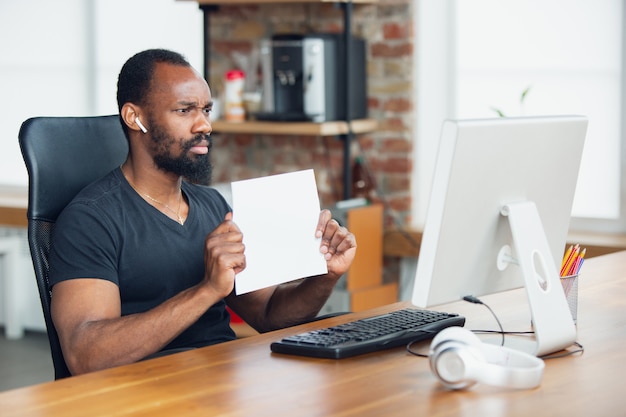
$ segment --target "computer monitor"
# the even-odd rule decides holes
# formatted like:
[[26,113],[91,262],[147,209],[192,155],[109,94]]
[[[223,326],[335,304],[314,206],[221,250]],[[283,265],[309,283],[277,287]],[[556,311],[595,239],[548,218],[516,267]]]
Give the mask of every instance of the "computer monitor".
[[468,295],[482,296],[525,286],[535,332],[535,339],[530,346],[520,348],[538,355],[554,352],[569,346],[576,340],[576,330],[559,279],[557,261],[560,268],[570,221],[571,211],[587,127],[587,118],[580,116],[554,116],[549,117],[507,118],[472,120],[449,120],[444,122],[417,266],[412,299],[414,305],[427,308],[440,304],[459,300]]

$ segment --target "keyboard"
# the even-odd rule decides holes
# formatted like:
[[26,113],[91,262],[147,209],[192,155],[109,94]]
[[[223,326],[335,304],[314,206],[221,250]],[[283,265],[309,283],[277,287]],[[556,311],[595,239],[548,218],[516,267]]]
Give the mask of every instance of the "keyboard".
[[391,348],[422,340],[433,338],[439,331],[451,326],[464,326],[465,318],[456,314],[408,308],[331,327],[306,332],[286,337],[279,341],[273,342],[270,347],[272,352],[321,358],[340,359]]

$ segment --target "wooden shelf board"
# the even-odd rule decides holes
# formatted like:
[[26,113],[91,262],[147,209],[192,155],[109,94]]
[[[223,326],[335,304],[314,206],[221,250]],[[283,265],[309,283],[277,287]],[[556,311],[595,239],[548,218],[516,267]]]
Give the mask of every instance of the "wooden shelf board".
[[26,227],[28,223],[26,215],[27,209],[19,207],[8,207],[0,206],[0,225],[4,226],[19,227]]
[[[301,3],[348,3],[348,0],[190,0],[195,1],[200,5],[233,5],[256,4],[290,3],[294,4]],[[357,4],[377,3],[379,0],[353,0],[352,3]],[[177,0],[180,1],[191,1],[189,0]]]
[[[299,135],[328,136],[348,134],[348,123],[344,121],[336,121],[320,123],[302,122],[279,122],[257,121],[235,122],[229,122],[218,120],[211,123],[215,133],[265,134],[286,135]],[[370,132],[376,130],[378,124],[376,120],[370,119],[359,119],[351,122],[353,131],[356,134]]]
[[27,227],[27,219],[26,215],[28,203],[28,187],[26,186],[0,185],[0,225],[5,226],[10,226]]

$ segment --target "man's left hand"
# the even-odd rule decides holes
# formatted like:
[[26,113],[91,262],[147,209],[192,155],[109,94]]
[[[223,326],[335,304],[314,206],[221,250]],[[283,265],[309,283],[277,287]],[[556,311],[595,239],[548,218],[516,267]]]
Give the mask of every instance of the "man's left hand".
[[324,256],[327,262],[328,269],[328,273],[338,277],[342,275],[347,271],[353,260],[356,253],[357,244],[355,236],[333,219],[330,211],[326,209],[321,211],[316,231],[316,237],[321,239],[320,251]]

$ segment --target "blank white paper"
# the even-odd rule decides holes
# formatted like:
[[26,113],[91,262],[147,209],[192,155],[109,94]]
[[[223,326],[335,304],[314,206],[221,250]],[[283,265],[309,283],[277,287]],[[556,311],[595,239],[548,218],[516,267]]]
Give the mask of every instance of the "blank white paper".
[[235,277],[236,294],[241,294],[298,279],[327,273],[326,261],[320,251],[321,238],[316,238],[315,234],[320,212],[320,204],[313,169],[247,180],[232,182],[233,220],[242,232],[246,258],[246,268]]

